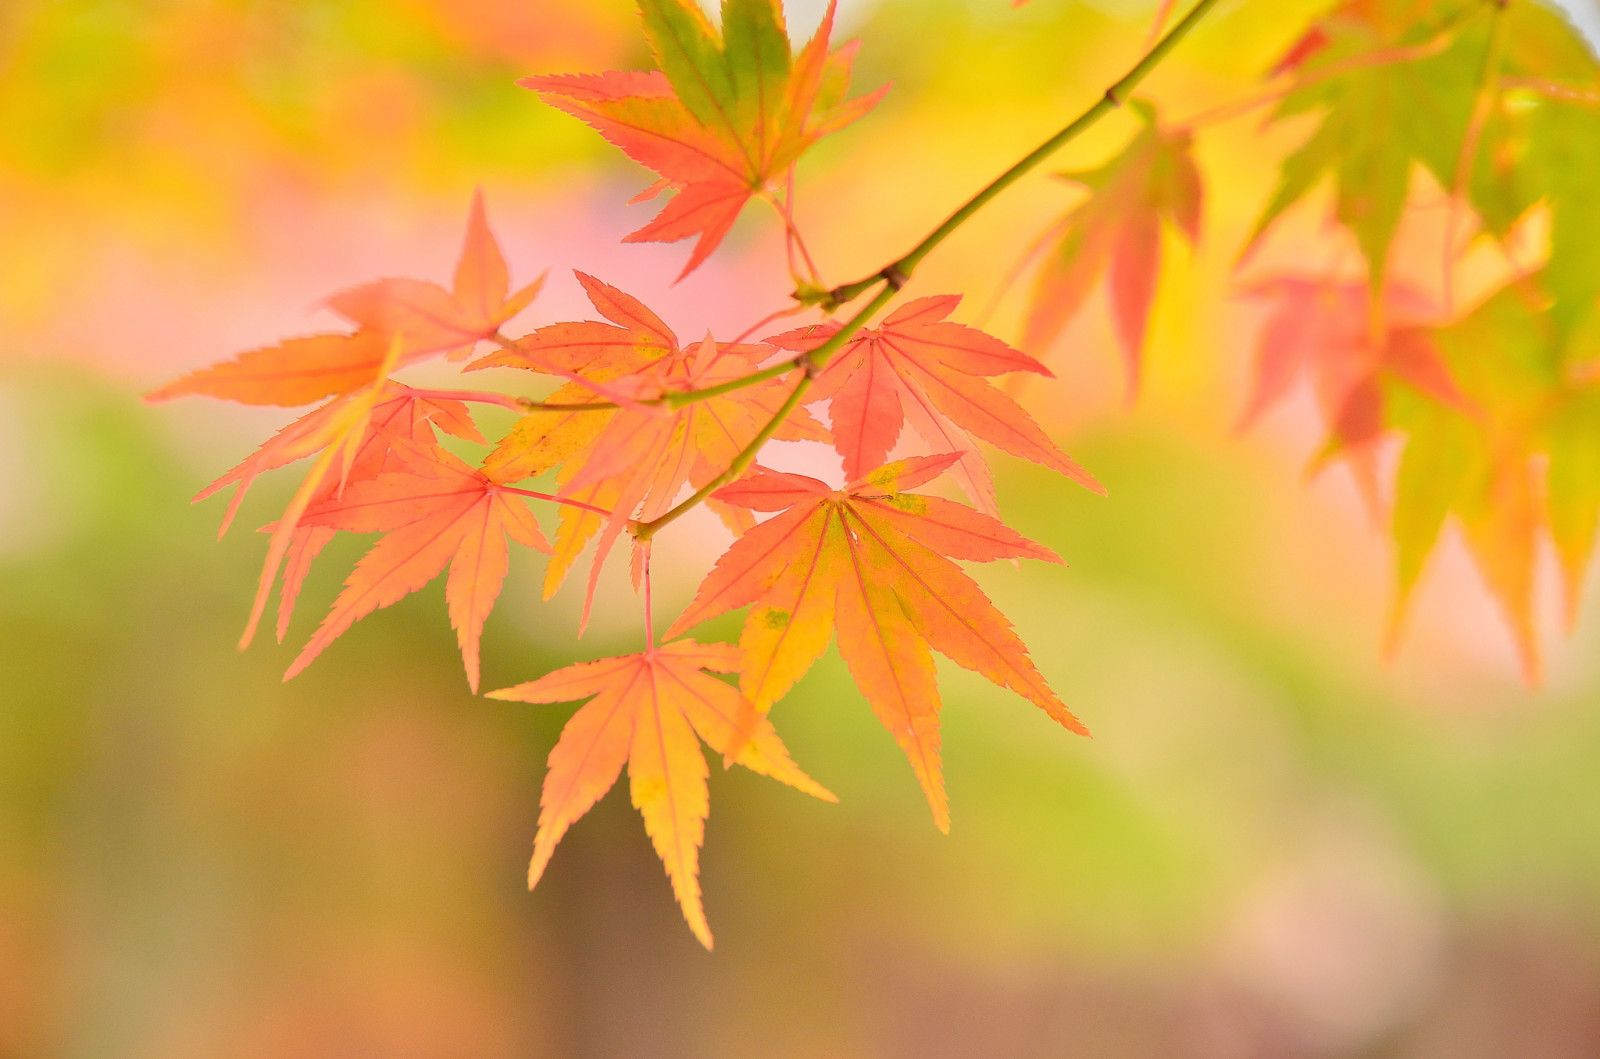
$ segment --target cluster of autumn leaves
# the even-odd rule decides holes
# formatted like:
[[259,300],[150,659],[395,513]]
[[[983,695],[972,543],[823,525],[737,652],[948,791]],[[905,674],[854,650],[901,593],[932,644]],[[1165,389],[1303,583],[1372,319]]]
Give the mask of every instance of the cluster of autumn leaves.
[[[1071,730],[1084,730],[1041,677],[1011,626],[954,560],[1059,559],[999,523],[981,440],[1099,488],[991,378],[1045,366],[994,337],[948,319],[959,297],[920,298],[826,351],[839,325],[822,323],[749,342],[684,342],[639,300],[591,276],[577,274],[599,319],[552,323],[513,340],[500,329],[535,297],[537,282],[515,293],[478,197],[453,287],[393,278],[340,293],[328,302],[354,329],[284,342],[195,372],[149,395],[155,401],[194,393],[262,405],[326,400],[200,494],[236,486],[228,520],[259,473],[313,456],[312,468],[272,531],[247,643],[276,583],[280,640],[311,562],[337,532],[381,533],[287,673],[292,677],[358,619],[422,587],[447,568],[446,598],[471,688],[479,689],[479,638],[508,570],[510,542],[548,552],[544,595],[554,594],[591,544],[584,621],[603,565],[624,535],[632,541],[634,583],[648,594],[649,538],[640,530],[675,507],[685,490],[715,487],[705,502],[738,537],[684,613],[640,654],[577,665],[491,695],[538,703],[593,698],[571,718],[551,755],[529,883],[536,882],[560,836],[628,769],[631,791],[693,931],[710,946],[696,872],[708,804],[703,742],[724,757],[826,799],[833,796],[794,766],[766,715],[834,639],[876,713],[906,752],[942,830],[948,828],[932,650],[1023,694]],[[720,36],[691,3],[642,3],[665,73],[530,79],[546,97],[594,123],[679,192],[639,238],[699,237],[691,268],[715,247],[735,215],[820,135],[866,111],[874,97],[843,102],[849,52],[827,50],[831,14],[793,63],[776,5],[732,0]],[[537,403],[485,392],[416,390],[391,379],[394,370],[435,355],[461,360],[488,343],[463,369],[513,368],[556,379],[557,389]],[[845,463],[845,488],[755,465],[741,478],[728,472],[766,438],[832,443]],[[487,445],[467,408],[475,400],[526,411],[477,467],[439,445],[440,433]],[[750,608],[739,644],[700,644],[681,636],[699,623],[740,606]],[[976,507],[911,491],[949,471]],[[907,421],[934,455],[885,463]],[[527,505],[540,499],[556,506],[556,527],[548,538]],[[516,485],[552,471],[557,489],[546,495]],[[737,688],[709,673],[738,673]]]
[[[1218,108],[1218,119],[1246,115],[1255,103],[1276,102],[1272,123],[1299,122],[1306,138],[1283,160],[1276,186],[1240,256],[1245,268],[1288,210],[1331,189],[1331,247],[1353,246],[1362,268],[1275,273],[1245,283],[1239,293],[1265,306],[1252,387],[1239,426],[1248,427],[1303,379],[1310,382],[1327,431],[1312,467],[1338,460],[1349,467],[1373,511],[1388,522],[1394,543],[1396,589],[1388,637],[1396,645],[1411,595],[1448,522],[1454,521],[1510,626],[1527,680],[1538,683],[1541,669],[1534,594],[1542,539],[1551,540],[1563,569],[1568,621],[1575,620],[1600,518],[1600,303],[1600,63],[1563,15],[1535,0],[1340,0],[1296,40],[1270,74],[1269,92],[1243,106]],[[1047,233],[1022,347],[1042,354],[1102,278],[1133,391],[1160,263],[1163,224],[1194,243],[1200,227],[1201,187],[1191,150],[1198,120],[1169,124],[1135,101],[1141,128],[1121,152],[1090,172],[1062,174],[1089,193]],[[1439,283],[1396,274],[1396,235],[1412,215],[1440,209],[1448,212]],[[1498,247],[1504,262],[1496,288],[1466,305],[1453,296],[1455,274],[1469,250],[1486,242]],[[1529,255],[1520,248],[1541,231],[1547,250]]]
[[[293,677],[358,619],[417,590],[448,568],[446,599],[471,689],[479,690],[479,638],[508,571],[511,542],[548,553],[544,596],[555,593],[591,545],[584,623],[602,566],[626,537],[635,587],[646,597],[643,653],[576,665],[490,695],[529,702],[589,701],[572,716],[550,756],[529,880],[536,883],[561,835],[628,769],[630,790],[692,930],[709,947],[696,869],[708,804],[704,743],[724,758],[831,800],[789,757],[766,714],[834,640],[867,701],[907,755],[940,829],[947,829],[933,650],[1030,700],[1071,731],[1084,729],[1044,682],[1015,631],[956,562],[1059,558],[1000,523],[982,442],[1101,490],[992,379],[1017,372],[1050,373],[1035,357],[953,319],[959,296],[911,299],[874,326],[826,321],[751,340],[682,342],[650,308],[597,278],[577,274],[599,319],[551,323],[514,339],[502,331],[538,295],[538,281],[515,291],[478,197],[452,287],[408,279],[382,279],[328,299],[351,328],[245,353],[155,390],[152,400],[197,394],[268,406],[320,403],[200,494],[235,486],[224,530],[256,475],[304,459],[311,468],[276,523],[243,643],[249,642],[276,586],[280,641],[311,563],[338,532],[380,533],[287,673]],[[1600,400],[1584,349],[1600,354],[1593,304],[1600,291],[1594,196],[1535,182],[1558,150],[1600,151],[1566,141],[1597,113],[1525,80],[1553,48],[1573,84],[1596,81],[1587,52],[1556,48],[1565,27],[1529,0],[1514,5],[1349,0],[1312,28],[1280,67],[1281,116],[1318,112],[1322,124],[1290,160],[1256,237],[1331,170],[1339,215],[1368,257],[1368,282],[1291,274],[1259,282],[1248,292],[1271,303],[1246,425],[1309,373],[1328,419],[1323,459],[1346,459],[1382,504],[1380,446],[1398,431],[1406,438],[1392,500],[1403,599],[1448,514],[1458,517],[1534,668],[1529,606],[1534,534],[1548,524],[1577,585],[1600,511]],[[593,127],[661,177],[642,197],[674,191],[663,212],[629,239],[697,239],[685,275],[710,255],[751,198],[771,204],[798,245],[789,207],[794,162],[816,139],[864,115],[878,96],[847,98],[851,48],[829,49],[832,4],[814,38],[793,55],[777,0],[725,0],[720,30],[689,0],[639,0],[659,72],[535,77],[521,83]],[[1202,193],[1188,128],[1164,126],[1153,107],[1138,103],[1139,131],[1119,156],[1071,178],[1089,194],[1049,232],[1023,346],[1048,348],[1102,277],[1133,384],[1157,278],[1163,223],[1196,238]],[[1505,239],[1535,206],[1552,214],[1551,258],[1457,320],[1383,270],[1415,159],[1472,203],[1482,233]],[[649,564],[656,532],[702,501],[737,537],[658,642],[650,618]],[[418,389],[393,380],[395,371],[430,357],[529,372],[555,387],[540,401],[487,391]],[[843,463],[844,488],[761,466],[757,452],[771,438],[831,443]],[[734,608],[749,608],[738,644],[699,644],[683,634]],[[478,402],[522,413],[503,438],[484,439],[468,408]],[[1415,134],[1390,111],[1436,103],[1455,117]],[[477,466],[441,445],[440,433],[489,448]],[[947,473],[969,505],[917,491]],[[548,538],[529,502],[552,505],[556,523]],[[798,275],[802,304],[829,301]],[[887,462],[902,441],[929,454]],[[554,493],[518,485],[554,472]],[[1461,90],[1462,65],[1488,70]],[[899,289],[887,271],[877,305]]]

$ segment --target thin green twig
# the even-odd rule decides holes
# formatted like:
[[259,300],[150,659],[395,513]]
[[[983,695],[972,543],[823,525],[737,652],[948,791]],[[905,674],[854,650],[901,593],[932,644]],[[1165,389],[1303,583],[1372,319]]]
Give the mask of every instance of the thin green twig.
[[1195,6],[1120,79],[1104,92],[1101,98],[1083,113],[999,176],[960,207],[909,252],[870,276],[835,288],[820,303],[825,308],[835,308],[852,300],[880,281],[897,289],[907,281],[924,258],[982,207],[1032,170],[1063,146],[1076,138],[1113,110],[1120,108],[1139,84],[1194,27],[1218,0],[1200,0]]
[[[716,490],[738,478],[802,400],[817,372],[881,309],[896,296],[923,259],[986,204],[1031,171],[1062,146],[1079,136],[1110,111],[1119,108],[1148,74],[1219,0],[1199,0],[1186,16],[1141,57],[1131,70],[1104,92],[1095,104],[979,191],[905,255],[866,278],[829,291],[823,308],[836,308],[881,283],[878,293],[819,347],[790,361],[721,385],[694,392],[696,400],[721,394],[794,370],[805,372],[781,407],[725,469],[688,498],[654,520],[629,523],[635,539],[647,541],[658,531],[701,503]],[[690,393],[667,395],[665,399],[686,403]]]

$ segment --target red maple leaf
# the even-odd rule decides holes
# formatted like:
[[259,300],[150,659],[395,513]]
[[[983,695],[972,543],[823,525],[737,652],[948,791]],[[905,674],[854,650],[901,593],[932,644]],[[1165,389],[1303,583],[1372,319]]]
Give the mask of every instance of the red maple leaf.
[[539,92],[546,102],[588,123],[634,159],[662,177],[633,201],[648,199],[669,188],[678,193],[652,222],[628,236],[626,241],[673,241],[700,236],[680,278],[693,271],[715,250],[751,196],[762,194],[818,139],[856,120],[874,106],[884,91],[845,101],[854,46],[827,51],[835,11],[832,0],[813,39],[793,58],[777,0],[726,0],[720,34],[693,0],[642,0],[643,23],[662,71],[528,77],[517,83]]
[[1202,201],[1202,183],[1191,154],[1190,133],[1161,126],[1153,106],[1135,99],[1131,107],[1145,125],[1121,153],[1094,170],[1059,175],[1090,190],[1092,196],[1068,214],[1037,278],[1028,314],[1023,345],[1042,354],[1079,310],[1098,278],[1104,274],[1115,330],[1122,348],[1130,396],[1138,392],[1143,345],[1161,266],[1161,228],[1164,217],[1192,243],[1198,239]]
[[1383,385],[1396,378],[1441,402],[1469,412],[1472,406],[1453,381],[1448,368],[1418,323],[1438,315],[1437,307],[1421,292],[1402,284],[1390,283],[1383,298],[1388,318],[1382,337],[1375,341],[1372,332],[1371,292],[1365,283],[1286,275],[1260,281],[1246,293],[1274,301],[1261,333],[1251,395],[1237,427],[1243,431],[1282,397],[1302,374],[1310,377],[1329,435],[1313,466],[1339,455],[1348,461],[1368,502],[1376,508],[1377,490],[1373,447],[1385,428]]
[[[1041,363],[984,332],[946,319],[961,301],[959,296],[917,298],[890,315],[879,328],[863,330],[840,350],[820,373],[807,400],[830,399],[831,432],[848,478],[857,479],[884,462],[908,420],[927,445],[935,451],[960,453],[955,473],[967,496],[984,512],[997,512],[992,479],[975,440],[983,439],[1008,452],[1057,470],[1097,493],[1106,492],[1094,477],[1064,454],[1017,402],[988,382],[987,377],[1020,371],[1051,375]],[[801,351],[818,348],[839,329],[837,324],[827,322],[768,338],[770,344]]]

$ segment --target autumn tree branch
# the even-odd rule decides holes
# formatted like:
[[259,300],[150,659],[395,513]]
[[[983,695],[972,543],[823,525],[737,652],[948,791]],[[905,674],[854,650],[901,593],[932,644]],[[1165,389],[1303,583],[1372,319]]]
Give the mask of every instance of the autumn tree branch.
[[788,397],[753,439],[740,452],[726,469],[686,499],[654,520],[631,523],[629,528],[637,540],[647,541],[658,531],[701,503],[719,488],[737,479],[751,464],[760,450],[798,405],[820,369],[899,291],[897,287],[885,285],[872,300],[815,350],[768,371],[778,373],[791,369],[803,372]]
[[986,204],[1034,169],[1059,149],[1086,131],[1107,114],[1121,107],[1141,82],[1194,27],[1218,0],[1200,1],[1120,79],[1108,88],[1094,105],[996,178],[960,207],[910,251],[871,275],[840,286],[819,296],[796,291],[797,300],[808,301],[830,311],[850,301],[881,281],[896,291],[904,285],[924,258]]
[[985,205],[1124,102],[1130,94],[1218,1],[1199,0],[1189,13],[1139,59],[1129,72],[1108,88],[1091,107],[985,186],[907,253],[866,278],[831,290],[819,299],[807,292],[796,291],[796,300],[834,310],[881,282],[877,294],[818,348],[757,373],[703,390],[667,395],[662,399],[682,403],[725,393],[795,370],[804,371],[790,394],[768,422],[723,471],[689,497],[652,521],[630,523],[630,530],[639,541],[648,541],[655,533],[701,503],[716,490],[740,477],[810,388],[816,373],[880,310],[898,294],[922,260]]

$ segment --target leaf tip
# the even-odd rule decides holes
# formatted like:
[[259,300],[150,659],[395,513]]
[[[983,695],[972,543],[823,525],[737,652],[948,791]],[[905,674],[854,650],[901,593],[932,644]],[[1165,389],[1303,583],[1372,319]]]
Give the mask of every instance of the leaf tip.
[[527,879],[528,891],[533,891],[540,880],[550,860],[553,848],[545,845],[539,840],[543,838],[542,833],[540,839],[536,839],[535,850],[530,860]]

